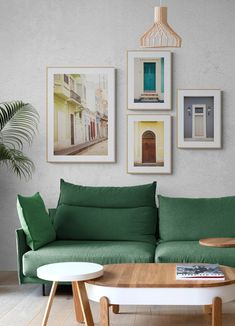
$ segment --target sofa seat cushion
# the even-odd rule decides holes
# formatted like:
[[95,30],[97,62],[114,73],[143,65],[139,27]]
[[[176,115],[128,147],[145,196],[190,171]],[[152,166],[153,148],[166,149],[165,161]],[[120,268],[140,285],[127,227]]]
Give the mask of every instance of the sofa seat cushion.
[[225,265],[235,267],[235,248],[220,248],[201,246],[198,241],[170,241],[168,242],[163,242],[158,245],[156,249],[155,256],[155,262],[158,263],[217,263],[221,265]]
[[89,241],[57,240],[43,247],[36,251],[28,251],[23,256],[23,275],[30,277],[36,277],[36,271],[38,267],[47,264],[59,262],[66,262],[70,261],[73,262],[77,261],[92,262],[101,264],[126,263],[145,263],[154,262],[155,245],[143,242],[125,241]]

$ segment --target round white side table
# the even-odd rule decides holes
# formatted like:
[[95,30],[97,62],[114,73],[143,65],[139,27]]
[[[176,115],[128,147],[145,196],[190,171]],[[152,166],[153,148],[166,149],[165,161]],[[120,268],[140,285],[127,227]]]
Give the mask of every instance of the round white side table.
[[73,297],[75,309],[76,318],[78,322],[85,322],[85,326],[93,326],[94,324],[87,295],[85,286],[84,281],[93,279],[99,277],[103,275],[103,266],[98,264],[93,263],[79,262],[64,262],[60,263],[49,264],[42,266],[37,269],[37,276],[42,279],[53,282],[47,305],[42,324],[42,326],[46,326],[54,297],[57,289],[58,282],[72,282]]

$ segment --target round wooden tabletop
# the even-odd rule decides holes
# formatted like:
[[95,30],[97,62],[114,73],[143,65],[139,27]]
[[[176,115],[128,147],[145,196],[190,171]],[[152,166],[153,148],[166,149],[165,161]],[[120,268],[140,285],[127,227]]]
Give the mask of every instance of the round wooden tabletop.
[[204,246],[217,247],[222,247],[226,248],[235,247],[235,238],[208,238],[204,239],[200,239],[199,242],[199,243]]
[[102,277],[86,282],[88,283],[103,287],[136,288],[164,288],[168,287],[173,288],[177,288],[210,287],[221,286],[231,284],[235,284],[235,268],[224,266],[220,266],[225,276],[225,280],[176,280],[176,264],[170,263],[144,263],[140,264],[120,264],[104,265],[104,273]]

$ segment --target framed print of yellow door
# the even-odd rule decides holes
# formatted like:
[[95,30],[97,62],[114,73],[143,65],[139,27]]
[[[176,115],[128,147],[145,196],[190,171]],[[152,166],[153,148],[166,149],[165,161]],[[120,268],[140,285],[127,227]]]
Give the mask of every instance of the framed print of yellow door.
[[171,115],[130,114],[127,116],[127,134],[128,138],[127,161],[127,173],[133,173],[144,174],[148,173],[152,174],[159,173],[171,173]]

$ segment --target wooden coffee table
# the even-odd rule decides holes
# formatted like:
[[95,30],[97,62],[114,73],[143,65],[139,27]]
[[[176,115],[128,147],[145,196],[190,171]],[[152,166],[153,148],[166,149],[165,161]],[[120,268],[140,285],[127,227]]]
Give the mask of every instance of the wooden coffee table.
[[224,266],[220,266],[225,275],[225,280],[214,281],[208,280],[200,281],[202,280],[176,280],[176,264],[151,264],[116,264],[104,266],[104,275],[100,278],[96,280],[86,281],[86,286],[88,298],[92,300],[100,303],[101,326],[109,326],[109,306],[114,306],[114,311],[118,312],[118,305],[203,305],[205,306],[212,305],[212,326],[221,326],[222,303],[229,302],[235,300],[235,269]]

